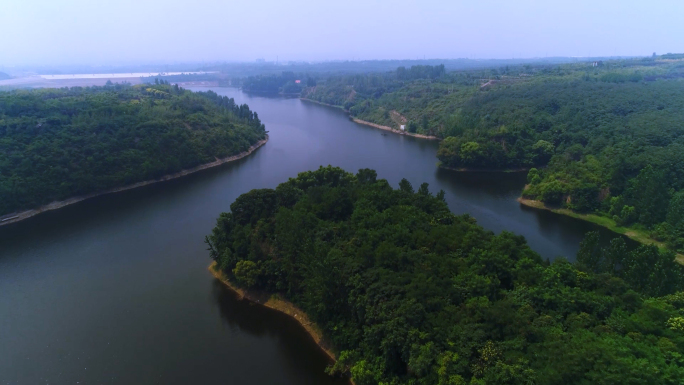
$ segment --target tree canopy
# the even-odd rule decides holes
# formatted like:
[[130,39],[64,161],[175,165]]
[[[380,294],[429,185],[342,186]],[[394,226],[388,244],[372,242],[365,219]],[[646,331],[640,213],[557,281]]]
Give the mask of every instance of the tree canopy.
[[212,92],[194,93],[162,81],[162,84],[130,86],[110,83],[104,87],[22,90],[0,93],[0,215],[36,207],[53,201],[104,190],[155,178],[243,152],[265,136],[265,129],[257,114],[246,105],[238,105],[231,99]]
[[507,232],[495,234],[477,225],[472,217],[451,214],[441,193],[433,195],[426,183],[416,189],[404,179],[397,190],[366,168],[355,175],[330,166],[302,173],[273,189],[254,190],[239,197],[231,206],[231,212],[221,214],[211,235],[206,238],[210,252],[218,267],[240,286],[281,294],[305,310],[322,329],[338,353],[338,362],[327,370],[332,374],[350,375],[358,385],[383,384],[680,384],[684,374],[684,280],[681,267],[674,262],[674,255],[646,245],[631,251],[618,240],[601,249],[596,234],[590,234],[583,244],[576,265],[560,258],[549,264],[528,247],[524,238]]

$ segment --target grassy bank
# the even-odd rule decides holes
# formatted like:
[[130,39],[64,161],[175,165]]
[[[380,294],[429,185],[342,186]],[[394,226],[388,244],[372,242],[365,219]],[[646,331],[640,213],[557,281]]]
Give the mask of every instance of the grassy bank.
[[[618,226],[616,222],[610,218],[594,214],[584,214],[573,212],[572,210],[560,208],[559,209],[547,207],[544,203],[540,201],[522,198],[517,199],[523,205],[537,209],[547,210],[559,214],[590,222],[606,228],[616,233],[624,235],[634,240],[643,244],[652,244],[657,246],[662,249],[666,249],[665,244],[650,238],[649,233],[647,230]],[[684,254],[677,253],[677,262],[684,264]]]

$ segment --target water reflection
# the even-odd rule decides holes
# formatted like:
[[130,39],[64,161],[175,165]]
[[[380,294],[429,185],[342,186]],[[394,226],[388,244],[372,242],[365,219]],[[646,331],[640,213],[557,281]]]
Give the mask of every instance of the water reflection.
[[436,167],[436,177],[438,181],[452,189],[470,197],[505,198],[505,199],[516,198],[520,193],[526,182],[526,174],[522,172],[507,173],[503,172],[462,172],[440,168]]
[[232,330],[260,337],[266,336],[271,340],[276,340],[280,356],[285,361],[283,367],[287,369],[286,373],[289,383],[304,384],[323,384],[338,385],[349,384],[346,380],[327,376],[323,370],[333,362],[318,351],[318,347],[316,343],[300,324],[290,317],[272,309],[259,305],[247,300],[241,300],[237,293],[229,289],[218,279],[214,279],[212,283],[212,295],[224,323]]

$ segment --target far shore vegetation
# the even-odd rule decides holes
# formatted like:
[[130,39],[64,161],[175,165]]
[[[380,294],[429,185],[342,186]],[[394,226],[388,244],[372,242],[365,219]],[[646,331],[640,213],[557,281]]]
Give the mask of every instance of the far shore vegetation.
[[[518,200],[522,205],[536,209],[547,210],[557,214],[563,215],[593,223],[606,228],[618,234],[624,235],[640,243],[648,245],[657,245],[660,249],[667,250],[667,245],[663,242],[655,240],[648,229],[635,227],[621,226],[613,219],[603,215],[593,214],[579,213],[566,208],[554,208],[546,206],[544,202],[530,199],[520,198]],[[677,253],[676,258],[679,263],[684,264],[684,254]]]
[[99,191],[84,195],[74,196],[61,201],[54,201],[36,208],[22,211],[3,216],[0,220],[0,226],[6,225],[27,219],[39,214],[49,211],[59,209],[82,201],[100,196],[129,190],[156,183],[163,182],[178,178],[210,168],[214,167],[237,160],[249,155],[263,145],[268,141],[268,134],[265,139],[260,140],[245,151],[235,155],[225,158],[218,159],[212,162],[203,164],[171,174],[164,175],[156,179],[148,180],[104,190]]
[[148,181],[240,154],[266,138],[266,131],[257,114],[246,105],[237,105],[233,100],[210,91],[195,93],[156,79],[156,84],[135,85],[111,84],[101,87],[22,90],[0,92],[0,208],[0,217],[42,206],[46,204]]
[[684,55],[668,54],[641,58],[547,65],[522,65],[473,70],[448,71],[441,65],[401,67],[392,72],[342,75],[315,80],[302,90],[302,97],[342,107],[355,119],[394,128],[404,124],[408,132],[442,138],[437,155],[442,167],[458,170],[529,170],[529,185],[521,195],[525,198],[542,202],[617,229],[628,228],[632,237],[643,242],[660,244],[680,253],[684,252],[684,117]]

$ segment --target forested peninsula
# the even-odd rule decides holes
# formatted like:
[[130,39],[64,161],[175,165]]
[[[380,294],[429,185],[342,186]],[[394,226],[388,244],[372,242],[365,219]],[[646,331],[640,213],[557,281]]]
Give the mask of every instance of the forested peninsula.
[[529,248],[524,238],[505,231],[497,235],[478,226],[472,217],[451,214],[440,192],[433,196],[426,183],[416,190],[404,179],[395,190],[368,168],[353,174],[332,166],[302,173],[273,189],[252,190],[236,199],[229,213],[221,214],[213,231],[206,239],[211,257],[222,274],[237,286],[279,295],[303,309],[331,343],[338,359],[327,371],[333,375],[351,376],[357,385],[386,384],[595,384],[680,384],[684,374],[684,268],[674,261],[674,254],[644,245],[630,251],[620,237],[602,249],[597,233],[590,233],[581,246],[575,264],[561,258],[549,263]]
[[137,85],[109,84],[103,87],[21,90],[0,93],[0,217],[8,218],[23,210],[35,209],[51,202],[90,195],[161,178],[177,176],[231,159],[255,148],[267,138],[266,131],[257,114],[246,105],[237,105],[233,99],[220,96],[211,91],[195,93],[158,80],[156,84]]
[[522,194],[525,204],[552,209],[594,222],[643,242],[659,244],[684,253],[684,55],[669,54],[644,58],[554,65],[525,65],[466,71],[446,72],[443,66],[426,66],[400,67],[394,72],[329,77],[302,91],[303,98],[343,107],[353,118],[396,128],[403,124],[409,132],[442,137],[437,155],[442,167],[463,170],[529,170],[529,184]]

